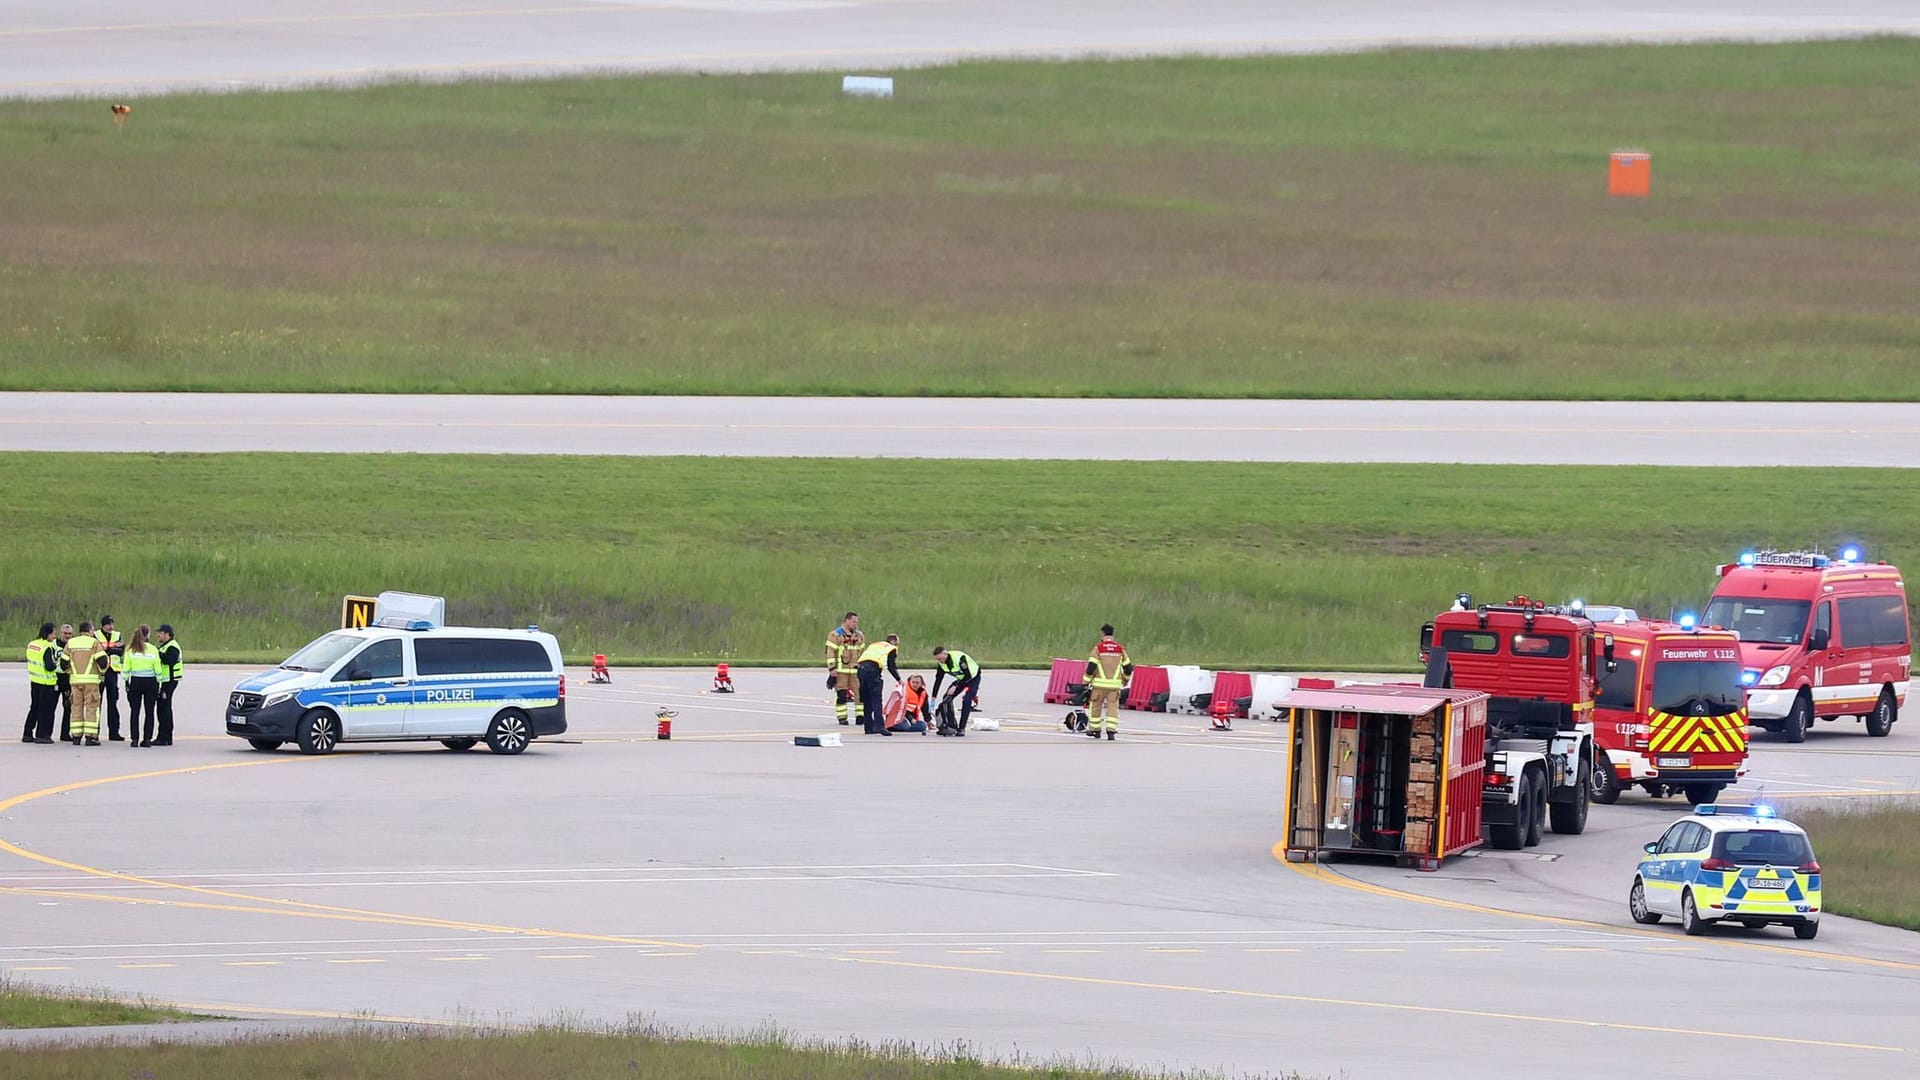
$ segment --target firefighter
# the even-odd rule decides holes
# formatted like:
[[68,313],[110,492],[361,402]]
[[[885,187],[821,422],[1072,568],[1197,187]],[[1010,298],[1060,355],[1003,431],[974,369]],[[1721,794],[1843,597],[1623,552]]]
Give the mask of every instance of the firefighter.
[[25,656],[30,688],[30,706],[21,742],[50,744],[54,709],[58,698],[58,647],[53,640],[57,624],[47,622],[42,624],[36,637],[26,645]]
[[1114,639],[1114,626],[1107,624],[1101,627],[1101,638],[1092,651],[1085,669],[1085,675],[1089,691],[1087,736],[1098,740],[1104,723],[1107,740],[1117,739],[1118,715],[1122,691],[1133,670],[1133,665],[1124,646]]
[[103,643],[92,634],[92,623],[83,620],[77,633],[65,646],[70,668],[70,697],[75,718],[71,726],[72,741],[77,745],[100,746],[99,732],[102,671],[106,657]]
[[882,672],[890,674],[896,685],[904,684],[897,667],[898,635],[889,634],[883,640],[867,646],[860,655],[856,665],[862,708],[863,726],[866,734],[892,735],[885,727],[883,695],[884,685]]
[[952,732],[942,723],[940,733],[964,736],[972,713],[976,707],[982,672],[978,664],[966,652],[950,651],[945,646],[936,646],[932,653],[937,669],[931,696],[939,698],[943,681],[951,676],[952,684],[942,705],[945,715],[957,715],[952,712],[952,700],[959,697],[959,709]]
[[866,643],[859,627],[859,617],[856,612],[848,611],[840,624],[831,630],[826,640],[827,686],[834,695],[836,719],[840,725],[849,725],[852,717],[859,709],[857,664]]
[[159,732],[153,746],[171,746],[173,741],[174,716],[173,711],[173,699],[182,678],[184,669],[180,645],[175,638],[172,625],[162,623],[157,630],[158,652],[160,664],[160,694],[158,704]]

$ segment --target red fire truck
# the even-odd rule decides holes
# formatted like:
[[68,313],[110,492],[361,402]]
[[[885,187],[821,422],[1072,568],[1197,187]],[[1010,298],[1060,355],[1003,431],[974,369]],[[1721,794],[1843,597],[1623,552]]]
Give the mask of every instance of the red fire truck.
[[[1730,632],[1701,629],[1691,622],[1673,623],[1644,620],[1628,609],[1549,606],[1522,596],[1506,604],[1473,606],[1466,597],[1422,630],[1422,660],[1430,665],[1437,650],[1445,650],[1453,686],[1493,694],[1492,716],[1531,715],[1534,728],[1553,721],[1566,731],[1586,730],[1592,734],[1581,798],[1612,804],[1625,786],[1638,784],[1657,797],[1678,791],[1695,804],[1715,802],[1721,790],[1745,772],[1747,746],[1737,641]],[[1570,821],[1571,808],[1556,812]]]

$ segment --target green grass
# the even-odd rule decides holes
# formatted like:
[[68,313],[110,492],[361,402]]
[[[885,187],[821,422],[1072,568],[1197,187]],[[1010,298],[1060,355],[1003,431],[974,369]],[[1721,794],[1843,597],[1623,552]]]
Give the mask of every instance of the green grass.
[[419,1080],[600,1080],[627,1076],[647,1080],[1149,1080],[1155,1078],[1199,1080],[1205,1074],[1146,1072],[1123,1068],[1073,1064],[997,1065],[983,1062],[963,1048],[940,1048],[797,1045],[776,1036],[752,1036],[742,1040],[666,1039],[654,1035],[551,1029],[514,1033],[452,1033],[399,1035],[372,1027],[333,1034],[252,1040],[222,1045],[89,1046],[8,1051],[7,1074],[11,1080],[92,1080],[99,1077],[165,1078],[192,1077],[196,1080],[255,1080],[262,1077],[388,1078]]
[[0,973],[0,1029],[23,1029],[113,1026],[175,1022],[207,1018],[139,1000],[127,1001],[101,993],[49,992],[16,982],[8,974]]
[[[1334,56],[967,64],[902,72],[895,101],[843,100],[833,74],[628,77],[144,98],[118,129],[101,101],[0,102],[0,388],[45,388],[55,368],[94,388],[518,392],[1914,399],[1920,305],[1920,39],[1839,42],[1384,52]],[[1625,145],[1652,151],[1655,198],[1637,203],[1604,196],[1606,154]]]
[[400,588],[446,595],[450,620],[475,625],[539,624],[556,632],[569,656],[815,660],[827,630],[847,608],[860,610],[870,633],[900,632],[907,658],[920,663],[935,642],[963,647],[986,662],[1035,661],[1086,648],[1101,622],[1112,620],[1141,662],[1206,662],[1260,666],[1412,665],[1417,627],[1464,589],[1482,598],[1527,595],[1630,602],[1653,614],[1704,604],[1715,566],[1753,544],[1861,541],[1872,557],[1920,565],[1920,504],[1911,472],[1863,470],[1039,462],[759,459],[259,455],[99,456],[0,454],[0,476],[59,476],[59,499],[12,498],[0,522],[0,621],[26,635],[43,619],[73,621],[111,611],[125,632],[138,622],[175,624],[191,660],[223,655],[278,659],[337,621],[340,595]]
[[1793,820],[1807,830],[1822,868],[1823,903],[1828,912],[1920,931],[1920,803],[1879,801],[1795,811]]

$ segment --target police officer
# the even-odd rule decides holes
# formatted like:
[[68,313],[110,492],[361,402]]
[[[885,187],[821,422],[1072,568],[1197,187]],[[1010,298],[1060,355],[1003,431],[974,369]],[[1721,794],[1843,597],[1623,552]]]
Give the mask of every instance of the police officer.
[[896,685],[904,683],[897,668],[898,635],[888,634],[885,639],[867,646],[861,654],[856,665],[863,712],[864,733],[891,736],[891,732],[886,729],[882,696],[884,686],[882,670],[891,675]]
[[172,746],[174,721],[173,698],[183,674],[182,654],[171,625],[163,623],[157,628],[157,636],[160,667],[160,694],[158,707],[159,733],[152,746]]
[[101,677],[102,707],[109,741],[123,741],[119,705],[121,693],[122,646],[121,635],[114,627],[114,621],[111,615],[103,615],[100,620],[98,636],[107,658],[107,665]]
[[50,744],[54,709],[58,694],[58,646],[54,643],[55,623],[47,622],[42,624],[36,637],[26,645],[25,657],[30,687],[30,707],[23,732],[23,743]]
[[[966,652],[952,651],[943,646],[936,646],[932,653],[937,666],[932,696],[938,698],[943,680],[951,676],[953,681],[943,706],[949,711],[952,698],[960,697],[957,727],[950,732],[954,735],[964,736],[970,717],[976,706],[982,673],[978,664]],[[950,733],[943,723],[940,734]]]
[[864,637],[859,629],[859,615],[849,610],[845,615],[842,622],[828,633],[826,644],[827,686],[834,694],[836,718],[840,725],[849,725],[852,714],[858,711],[858,681],[856,668],[858,660],[865,647]]
[[72,741],[77,745],[99,746],[99,714],[101,698],[101,673],[106,657],[103,644],[91,633],[92,623],[83,620],[76,634],[64,646],[68,658],[71,703],[75,718],[71,728]]
[[1101,627],[1101,638],[1092,651],[1085,669],[1085,676],[1090,690],[1087,735],[1097,740],[1101,735],[1103,711],[1106,736],[1109,741],[1116,740],[1121,691],[1134,668],[1124,646],[1114,639],[1114,626],[1108,624]]
[[71,742],[71,722],[73,707],[71,692],[71,665],[66,652],[67,644],[75,634],[73,624],[62,624],[54,642],[59,650],[56,672],[56,683],[58,699],[61,711],[59,742]]

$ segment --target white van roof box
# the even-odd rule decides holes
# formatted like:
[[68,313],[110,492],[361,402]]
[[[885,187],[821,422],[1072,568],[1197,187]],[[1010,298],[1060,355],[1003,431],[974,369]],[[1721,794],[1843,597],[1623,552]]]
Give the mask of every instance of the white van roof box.
[[441,597],[394,591],[383,591],[377,598],[373,623],[377,627],[419,630],[440,628],[445,625],[445,599]]

